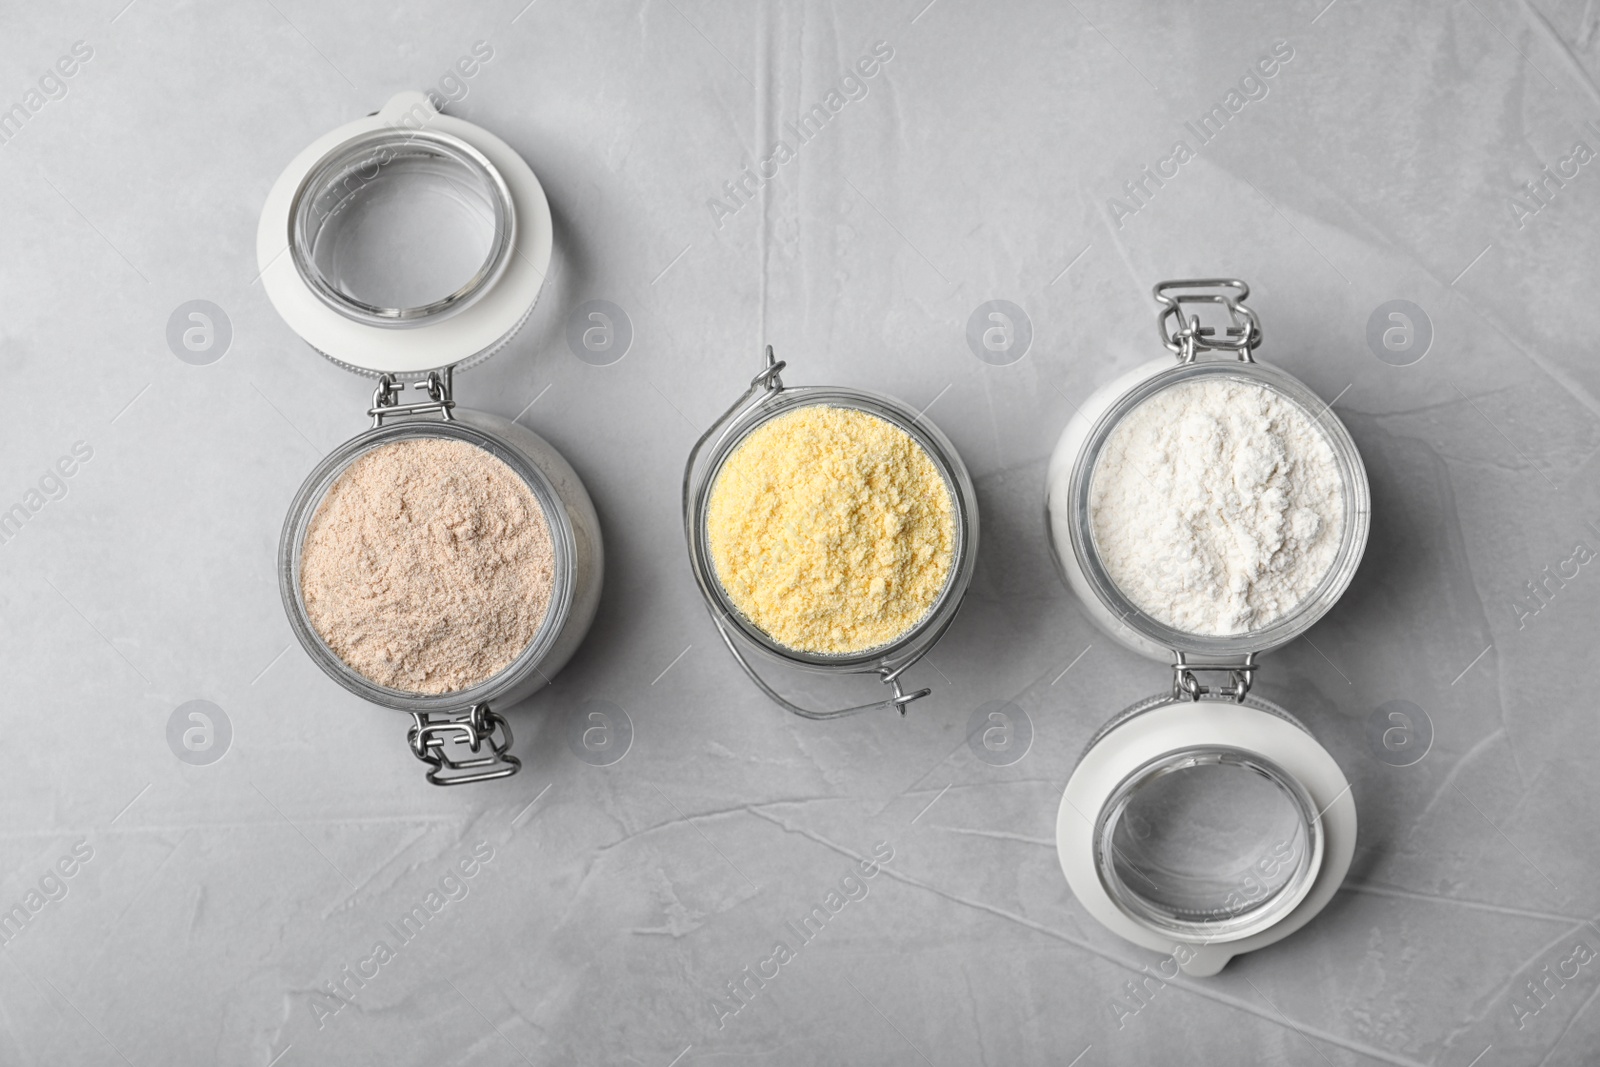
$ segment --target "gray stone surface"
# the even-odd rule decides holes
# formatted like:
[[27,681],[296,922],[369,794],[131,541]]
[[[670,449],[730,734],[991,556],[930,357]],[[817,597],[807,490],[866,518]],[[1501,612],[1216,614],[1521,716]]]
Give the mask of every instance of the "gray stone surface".
[[[54,895],[0,951],[0,1064],[1031,1063],[1584,1064],[1600,1058],[1600,959],[1562,964],[1599,947],[1594,663],[1600,623],[1600,562],[1528,599],[1527,585],[1600,540],[1596,261],[1600,161],[1514,209],[1520,185],[1600,139],[1600,13],[1578,0],[1433,3],[891,3],[825,5],[445,3],[8,4],[0,15],[0,105],[10,106],[80,39],[94,54],[0,149],[1,508],[24,501],[61,456],[93,451],[0,551],[7,768],[0,778],[0,905]],[[1111,714],[1167,679],[1096,631],[1053,572],[1042,522],[1044,463],[1075,402],[1155,349],[1149,287],[1159,279],[1221,272],[1252,281],[1271,359],[1335,402],[1369,464],[1376,510],[1368,559],[1343,602],[1306,638],[1270,657],[1259,687],[1306,720],[1350,775],[1362,830],[1349,884],[1306,930],[1207,979],[1173,981],[1129,1011],[1124,985],[1158,960],[1099,929],[1067,891],[1052,845],[1059,794],[1086,737]],[[370,385],[312,354],[279,319],[253,279],[256,216],[272,179],[306,141],[409,87],[433,87],[481,39],[495,52],[450,109],[509,140],[544,180],[557,221],[555,268],[533,319],[508,351],[458,381],[462,401],[533,425],[571,458],[596,498],[611,559],[594,632],[555,684],[511,712],[525,772],[510,781],[452,792],[427,787],[404,745],[404,717],[346,695],[293,644],[275,590],[274,549],[288,500],[315,460],[363,426]],[[765,341],[791,362],[789,382],[879,388],[929,411],[970,464],[984,509],[981,563],[963,615],[912,680],[936,690],[909,715],[804,723],[763,702],[721,648],[688,574],[678,519],[680,464],[689,445],[752,375]],[[883,873],[722,1026],[712,1002],[880,841],[894,853]],[[316,997],[476,848],[493,858],[334,1015]],[[969,715],[988,701],[1014,701],[1032,719],[1032,750],[1009,767],[980,762],[963,742]],[[567,350],[566,315],[588,299],[620,305],[635,329],[626,358],[598,367]],[[1397,768],[1367,744],[1368,717],[1395,699],[1424,708],[1435,734],[1425,759]],[[1397,368],[1367,346],[1369,316],[1397,298],[1424,308],[1433,332],[1425,359]],[[168,316],[197,298],[223,308],[233,333],[223,358],[198,366],[168,349]],[[1031,320],[1030,350],[1005,366],[973,355],[967,319],[989,300],[1010,300]],[[595,699],[624,708],[635,731],[625,758],[599,767],[573,756],[568,735]],[[783,130],[882,40],[894,57],[804,145]],[[1294,55],[1204,146],[1189,128],[1282,40]],[[174,712],[201,699],[231,727],[222,759],[186,762]],[[795,150],[752,203],[717,214],[706,203],[784,138]],[[1125,212],[1107,203],[1182,140],[1195,156]],[[823,703],[871,691],[869,682],[784,676],[789,691]]]

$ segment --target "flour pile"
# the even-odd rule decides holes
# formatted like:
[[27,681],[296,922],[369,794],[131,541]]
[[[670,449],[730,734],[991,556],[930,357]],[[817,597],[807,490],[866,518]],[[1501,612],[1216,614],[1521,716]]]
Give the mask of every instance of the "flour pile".
[[352,462],[330,489],[309,524],[302,549],[300,581],[308,619],[331,650],[353,669],[380,685],[415,693],[440,694],[471,688],[507,668],[535,638],[554,593],[554,548],[547,520],[531,490],[509,466],[490,453],[458,439],[410,438],[379,445]]
[[1229,635],[1262,629],[1290,613],[1316,589],[1333,564],[1341,542],[1346,503],[1335,455],[1324,432],[1300,405],[1267,386],[1233,379],[1184,381],[1141,402],[1113,430],[1096,465],[1089,492],[1094,543],[1112,581],[1139,609],[1165,625],[1196,635]]

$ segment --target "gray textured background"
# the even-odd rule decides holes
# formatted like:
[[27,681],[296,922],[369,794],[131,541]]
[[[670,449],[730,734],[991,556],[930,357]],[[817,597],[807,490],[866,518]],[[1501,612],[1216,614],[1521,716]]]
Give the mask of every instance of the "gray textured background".
[[[0,952],[0,1064],[1035,1063],[1579,1064],[1600,1057],[1600,957],[1559,983],[1539,970],[1600,948],[1595,677],[1600,562],[1576,563],[1575,546],[1600,551],[1594,228],[1600,217],[1600,160],[1517,213],[1518,187],[1600,137],[1600,14],[1588,0],[1369,2],[792,4],[314,3],[12,3],[0,15],[0,105],[10,106],[78,39],[94,57],[0,149],[1,508],[19,502],[78,440],[93,454],[0,550],[6,768],[0,775],[0,905],[19,903],[75,844],[94,855]],[[1205,980],[1172,982],[1130,1013],[1123,984],[1157,959],[1100,929],[1069,895],[1052,847],[1058,797],[1084,740],[1106,717],[1167,679],[1096,631],[1052,571],[1042,520],[1044,463],[1073,406],[1118,370],[1157,353],[1148,288],[1159,279],[1220,271],[1251,280],[1268,339],[1261,352],[1332,400],[1365,454],[1376,500],[1368,559],[1339,607],[1263,669],[1259,689],[1303,717],[1352,778],[1362,835],[1347,887],[1308,929]],[[440,77],[480,39],[495,52],[451,110],[509,140],[543,179],[557,222],[555,262],[538,310],[508,352],[458,380],[459,399],[537,427],[579,468],[602,515],[611,566],[594,632],[554,685],[511,713],[525,772],[508,782],[448,792],[427,787],[404,745],[404,717],[345,695],[294,646],[275,591],[274,548],[288,499],[318,457],[363,427],[370,385],[315,356],[277,317],[254,278],[257,210],[282,165],[313,136]],[[912,680],[936,689],[908,715],[807,724],[764,704],[717,643],[684,561],[676,499],[685,450],[748,380],[765,341],[791,362],[789,382],[879,388],[927,411],[958,445],[979,486],[984,545],[966,611]],[[884,873],[720,1030],[713,999],[879,841],[895,851]],[[717,226],[707,203],[880,40],[895,57],[749,204]],[[494,850],[469,887],[331,1018],[315,997],[481,841]],[[596,368],[567,350],[566,316],[589,298],[624,307],[637,335],[624,360]],[[968,316],[991,298],[1016,302],[1032,321],[1032,347],[1008,367],[981,363],[964,340]],[[963,742],[969,714],[1000,699],[1031,717],[1032,750],[1007,768],[980,763]],[[1421,305],[1436,335],[1424,360],[1395,368],[1367,346],[1368,317],[1393,298]],[[225,309],[234,337],[221,361],[193,367],[167,348],[168,315],[201,297]],[[1424,708],[1436,737],[1420,764],[1389,766],[1366,739],[1372,711],[1395,699]],[[206,767],[180,762],[166,739],[173,710],[198,698],[222,708],[233,732],[225,757]],[[568,747],[576,717],[595,699],[626,709],[635,737],[620,763],[592,767]],[[1185,130],[1280,40],[1295,56],[1208,146]],[[1182,138],[1198,155],[1119,227],[1107,201]],[[819,702],[858,697],[872,684],[786,677],[782,684]]]

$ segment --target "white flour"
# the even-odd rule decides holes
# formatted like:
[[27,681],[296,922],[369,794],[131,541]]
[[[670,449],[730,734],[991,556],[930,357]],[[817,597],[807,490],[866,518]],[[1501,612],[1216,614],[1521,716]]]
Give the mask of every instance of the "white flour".
[[1323,432],[1300,406],[1267,386],[1235,380],[1212,379],[1183,382],[1145,399],[1113,430],[1099,458],[1089,490],[1093,538],[1112,581],[1142,611],[1168,626],[1194,634],[1225,635],[1261,629],[1288,614],[1314,591],[1332,565],[1340,543],[1346,505],[1334,454]]

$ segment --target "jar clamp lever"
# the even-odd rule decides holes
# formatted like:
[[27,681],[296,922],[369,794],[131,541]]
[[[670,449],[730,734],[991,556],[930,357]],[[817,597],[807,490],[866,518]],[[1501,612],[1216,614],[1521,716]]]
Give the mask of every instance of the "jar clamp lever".
[[[1203,664],[1189,662],[1186,653],[1177,651],[1172,666],[1174,672],[1173,698],[1199,702],[1202,696],[1213,695],[1231,698],[1236,703],[1243,703],[1252,685],[1257,667],[1254,651],[1246,654],[1242,662]],[[1202,684],[1196,676],[1201,672],[1228,673],[1230,684],[1217,686]]]
[[[1261,342],[1261,328],[1257,314],[1243,302],[1249,297],[1249,285],[1238,279],[1211,278],[1162,281],[1153,288],[1154,299],[1162,306],[1157,315],[1158,329],[1165,347],[1179,356],[1180,362],[1192,364],[1200,351],[1233,351],[1242,362],[1253,362],[1253,351]],[[1185,304],[1221,304],[1227,309],[1231,321],[1219,336],[1215,327],[1201,327],[1198,316],[1186,316]],[[1181,329],[1172,330],[1173,323],[1181,323]]]
[[[415,757],[431,766],[426,776],[431,784],[444,786],[496,779],[515,775],[521,768],[520,759],[508,754],[513,741],[509,723],[485,704],[477,704],[464,713],[444,713],[412,712],[414,723],[408,732],[408,741]],[[448,745],[466,745],[474,755],[469,758],[459,759],[452,757]],[[488,754],[478,755],[486,741],[489,747]],[[501,739],[495,740],[497,730]]]
[[771,345],[765,347],[765,367],[752,379],[748,389],[699,439],[689,453],[683,482],[682,505],[690,557],[705,596],[708,610],[722,640],[745,673],[769,699],[791,713],[812,720],[834,719],[882,707],[894,707],[903,715],[908,704],[931,694],[930,687],[906,693],[899,679],[904,670],[919,660],[928,646],[897,666],[881,665],[874,669],[882,683],[891,687],[892,696],[883,700],[834,710],[814,710],[796,704],[779,694],[759,673],[738,647],[707,585],[714,577],[702,574],[695,548],[696,532],[693,502],[698,461],[707,444],[732,428],[744,414],[784,390],[780,375],[787,362],[777,360]]
[[373,403],[367,413],[372,419],[373,428],[382,426],[384,418],[405,415],[438,413],[443,421],[452,421],[455,403],[452,397],[454,368],[452,364],[441,371],[430,371],[424,380],[410,383],[410,387],[426,394],[430,399],[402,405],[398,399],[399,392],[407,388],[407,383],[398,380],[395,375],[387,373],[381,375],[373,396]]

